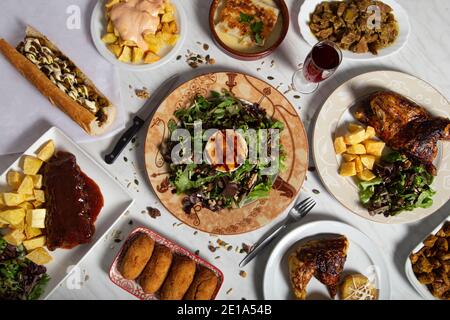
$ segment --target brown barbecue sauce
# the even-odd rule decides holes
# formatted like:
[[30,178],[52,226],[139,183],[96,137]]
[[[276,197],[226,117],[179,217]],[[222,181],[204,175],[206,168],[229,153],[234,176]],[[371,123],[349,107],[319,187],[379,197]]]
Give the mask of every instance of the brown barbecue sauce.
[[73,154],[63,151],[58,151],[46,164],[43,169],[44,183],[44,187],[46,198],[47,214],[45,224],[47,236],[47,246],[49,250],[54,250],[58,248],[70,249],[80,244],[88,243],[92,240],[95,230],[94,224],[99,213],[104,204],[103,196],[98,186],[95,182],[82,172],[76,162],[76,158]]

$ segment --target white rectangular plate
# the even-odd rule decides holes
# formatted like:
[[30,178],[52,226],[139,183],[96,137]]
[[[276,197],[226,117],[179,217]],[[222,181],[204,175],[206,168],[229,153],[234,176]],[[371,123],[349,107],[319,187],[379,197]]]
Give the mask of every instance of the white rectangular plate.
[[[411,262],[410,262],[409,255],[405,263],[405,272],[407,277],[411,284],[422,297],[428,300],[440,300],[433,296],[429,290],[426,285],[420,283],[413,271]],[[447,218],[428,234],[426,236],[411,252],[411,254],[418,252],[424,245],[423,242],[429,235],[435,235],[444,225],[448,221],[450,221],[450,215]]]
[[[79,263],[108,231],[126,210],[130,207],[133,202],[132,198],[124,187],[119,184],[113,177],[79,146],[56,127],[52,127],[27,149],[23,154],[33,155],[40,146],[49,140],[53,140],[57,151],[62,150],[70,152],[76,156],[77,163],[83,172],[97,183],[104,197],[104,205],[99,215],[95,224],[96,230],[91,243],[78,246],[70,250],[64,249],[57,249],[51,253],[53,261],[46,265],[48,274],[51,278],[41,299],[45,299],[63,282],[71,268]],[[13,170],[19,170],[19,157],[0,177],[1,192],[8,190],[6,183],[6,176],[8,171]]]

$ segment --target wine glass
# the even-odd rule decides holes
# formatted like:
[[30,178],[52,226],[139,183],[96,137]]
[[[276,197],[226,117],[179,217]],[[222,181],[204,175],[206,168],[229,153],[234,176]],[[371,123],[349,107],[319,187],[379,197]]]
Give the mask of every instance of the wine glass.
[[342,53],[338,46],[334,42],[327,40],[323,40],[316,44],[309,53],[304,62],[294,74],[292,80],[292,87],[298,92],[306,94],[314,92],[318,87],[320,82],[328,78],[336,71],[342,60]]

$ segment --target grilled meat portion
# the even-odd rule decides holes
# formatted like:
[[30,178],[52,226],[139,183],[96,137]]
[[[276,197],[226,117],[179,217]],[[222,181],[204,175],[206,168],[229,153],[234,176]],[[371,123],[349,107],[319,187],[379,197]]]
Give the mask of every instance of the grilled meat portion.
[[425,109],[404,97],[396,93],[388,91],[380,91],[372,94],[362,102],[355,114],[355,117],[364,124],[374,127],[378,137],[385,142],[390,148],[404,153],[423,164],[427,167],[429,172],[435,176],[436,170],[432,163],[438,153],[437,144],[438,140],[450,140],[450,121],[448,118],[434,117],[428,113]]
[[313,275],[322,283],[327,286],[330,295],[333,299],[337,292],[337,286],[346,260],[349,241],[344,235],[334,236],[334,237],[317,240],[312,240],[300,246],[295,253],[289,257],[289,266],[291,281],[294,290],[294,294],[297,299],[306,299],[306,287]]
[[44,188],[46,193],[47,207],[48,212],[46,217],[45,224],[47,235],[47,248],[52,251],[58,248],[70,249],[78,245],[91,242],[95,231],[95,221],[103,205],[103,197],[97,184],[82,172],[76,161],[76,157],[71,153],[63,151],[58,151],[46,164],[43,171],[44,179]]

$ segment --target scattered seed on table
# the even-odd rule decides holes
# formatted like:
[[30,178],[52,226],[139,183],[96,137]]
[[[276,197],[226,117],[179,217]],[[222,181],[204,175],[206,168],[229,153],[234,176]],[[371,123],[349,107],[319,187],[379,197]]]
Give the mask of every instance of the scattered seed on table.
[[139,181],[136,179],[134,179],[134,183],[137,185],[139,185]]
[[131,219],[128,224],[131,225],[133,225],[133,221]]
[[261,68],[257,67],[259,68],[256,69],[258,72],[261,71]]
[[197,250],[193,253],[195,253],[195,255],[199,255],[200,251],[201,250]]
[[270,80],[274,80],[274,77],[272,76],[268,76],[267,79]]
[[122,240],[118,238],[117,238],[113,240],[115,241],[113,242],[120,243]]
[[233,289],[231,287],[229,290],[228,289],[226,293],[227,295],[231,293]]
[[148,99],[150,96],[150,94],[145,87],[141,89],[135,89],[135,95],[139,98],[144,99]]
[[243,243],[242,244],[242,248],[245,253],[249,253],[251,251],[252,247],[253,246]]
[[300,97],[301,96],[297,95],[292,96],[295,98],[293,99],[300,99]]
[[136,142],[136,138],[134,138],[136,137],[132,138],[131,142],[134,143]]
[[209,45],[206,43],[203,44],[203,48],[206,52],[209,48]]
[[182,57],[183,56],[179,55],[176,57],[176,60],[180,60]]
[[126,163],[128,160],[128,158],[124,156],[123,159]]
[[198,231],[194,231],[194,233],[192,234],[197,235],[198,233]]
[[220,257],[221,256],[217,256],[213,259],[219,259]]
[[218,248],[212,245],[208,245],[208,249],[212,252],[215,252],[217,249]]
[[154,219],[155,219],[160,216],[161,216],[161,215],[160,211],[156,208],[150,207],[151,206],[147,207],[147,212],[150,217]]
[[315,194],[320,194],[320,191],[316,189],[314,189],[311,191]]
[[246,278],[247,277],[247,273],[243,270],[240,270],[239,275],[244,278]]

